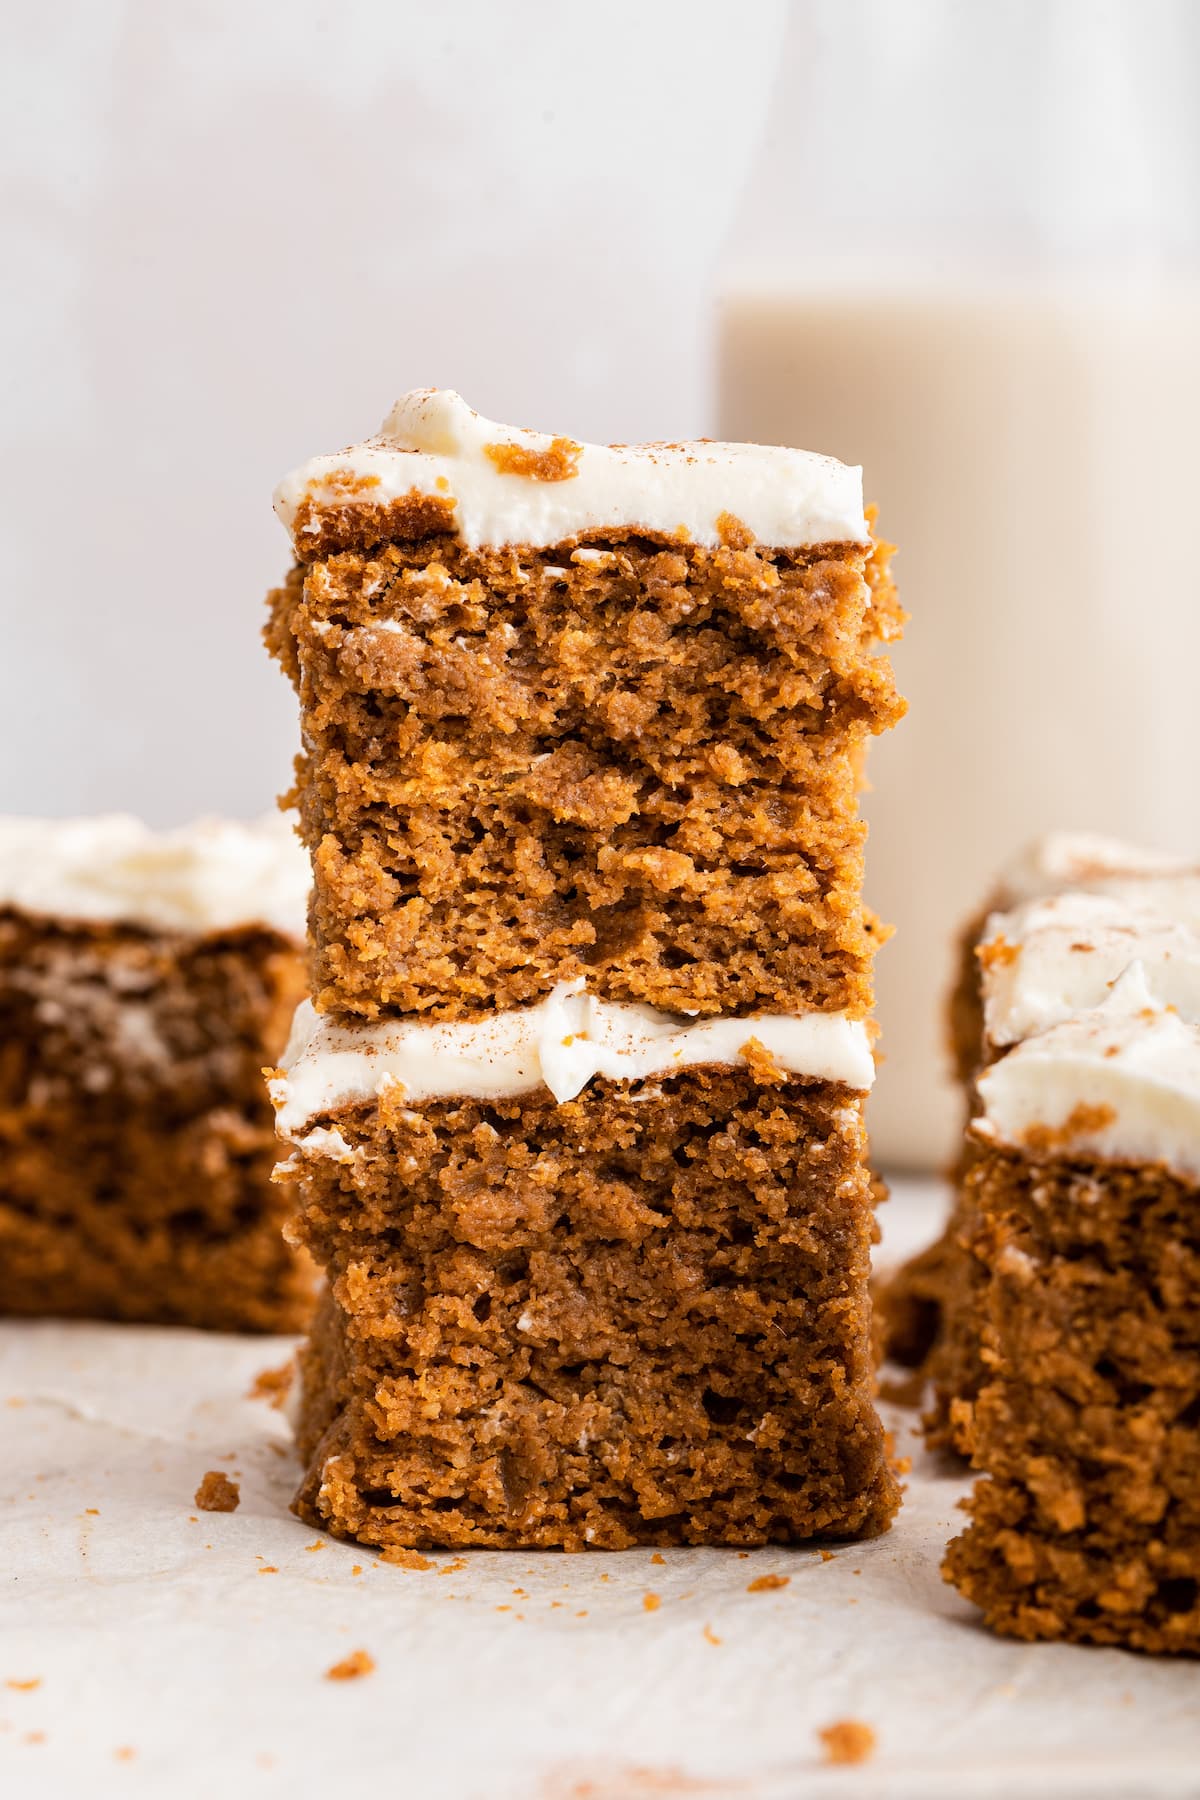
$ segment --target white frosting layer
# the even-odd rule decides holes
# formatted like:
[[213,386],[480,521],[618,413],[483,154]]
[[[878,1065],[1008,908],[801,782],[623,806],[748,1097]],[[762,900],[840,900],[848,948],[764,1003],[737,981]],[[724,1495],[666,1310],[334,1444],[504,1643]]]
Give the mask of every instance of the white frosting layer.
[[[314,458],[286,477],[275,493],[275,511],[293,533],[302,502],[340,507],[357,502],[378,505],[412,494],[452,500],[459,538],[469,547],[521,544],[548,547],[590,531],[628,528],[673,535],[682,531],[697,544],[712,546],[721,541],[717,521],[722,512],[736,516],[762,544],[789,547],[841,541],[867,542],[869,534],[863,510],[861,470],[824,456],[789,448],[704,442],[605,446],[581,444],[494,423],[475,412],[454,391],[422,388],[398,400],[375,438],[340,452]],[[566,444],[571,475],[555,480],[502,470],[488,453],[488,447],[511,446],[535,456]],[[300,530],[319,529],[311,519]]]
[[1133,963],[1102,1003],[1023,1041],[989,1067],[977,1083],[984,1111],[973,1127],[979,1135],[1064,1155],[1090,1154],[1127,1162],[1161,1164],[1188,1178],[1200,1178],[1200,1034],[1194,1024],[1155,999],[1140,963]]
[[1026,903],[1009,913],[991,916],[983,940],[981,982],[987,1040],[994,1048],[1016,1043],[1082,1012],[1101,1006],[1116,982],[1133,963],[1139,964],[1158,1004],[1175,1006],[1187,1019],[1200,1020],[1200,936],[1191,927],[1144,905],[1133,905],[1100,893],[1069,893]]
[[1001,904],[1007,908],[1028,900],[1071,891],[1101,894],[1149,907],[1200,930],[1200,866],[1186,858],[1155,851],[1147,851],[1096,834],[1049,834],[1028,847],[1003,873],[999,886]]
[[607,1002],[586,993],[579,981],[558,984],[540,1004],[461,1024],[389,1020],[351,1025],[333,1023],[305,1001],[298,1009],[283,1064],[285,1073],[270,1084],[280,1135],[295,1140],[313,1120],[398,1087],[414,1103],[439,1097],[508,1098],[546,1086],[560,1104],[573,1098],[596,1076],[633,1082],[703,1064],[739,1064],[747,1041],[756,1038],[782,1068],[793,1074],[843,1083],[861,1092],[873,1085],[874,1066],[867,1026],[834,1014],[777,1015],[685,1021],[644,1006]]
[[308,860],[287,820],[274,816],[252,824],[206,819],[175,830],[156,832],[129,815],[102,815],[64,820],[0,816],[0,904],[42,916],[106,922],[119,921],[161,930],[206,933],[261,923],[303,938],[310,873]]
[[1010,1144],[1165,1165],[1186,1176],[1200,1176],[1200,870],[1184,859],[1151,853],[1093,836],[1062,836],[1044,840],[1009,870],[1002,889],[1013,905],[989,918],[981,944],[981,989],[987,1045],[999,1054],[977,1081],[981,1115],[974,1123],[977,1133]]

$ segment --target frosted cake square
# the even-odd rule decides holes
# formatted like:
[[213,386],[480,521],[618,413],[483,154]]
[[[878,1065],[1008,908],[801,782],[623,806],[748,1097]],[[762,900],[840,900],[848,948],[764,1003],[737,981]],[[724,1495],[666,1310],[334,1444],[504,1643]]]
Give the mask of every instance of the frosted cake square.
[[369,444],[304,465],[276,496],[297,564],[273,599],[268,641],[297,686],[303,727],[296,796],[313,861],[312,988],[273,1086],[297,1207],[294,1232],[325,1271],[329,1288],[304,1358],[299,1437],[307,1471],[296,1506],[306,1519],[383,1548],[765,1542],[865,1534],[886,1527],[898,1498],[873,1400],[867,1265],[874,1224],[862,1109],[872,1079],[871,960],[881,929],[864,907],[858,790],[867,740],[902,711],[879,648],[901,625],[885,557],[863,513],[860,472],[798,451],[709,444],[598,447],[490,424],[452,393],[408,395]]
[[274,1132],[262,1071],[278,1057],[304,984],[302,947],[308,868],[289,826],[208,824],[156,835],[133,819],[114,816],[75,820],[0,819],[0,1313],[52,1314],[235,1329],[288,1330],[306,1323],[313,1291],[312,1267],[281,1238],[286,1198],[272,1182]]

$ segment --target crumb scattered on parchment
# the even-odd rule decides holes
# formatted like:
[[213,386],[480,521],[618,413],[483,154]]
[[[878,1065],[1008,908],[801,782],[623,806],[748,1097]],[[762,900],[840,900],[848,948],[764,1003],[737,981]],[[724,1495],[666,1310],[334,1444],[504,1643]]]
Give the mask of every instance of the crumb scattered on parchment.
[[361,1576],[363,1572],[363,1566],[360,1564],[354,1564],[351,1568],[351,1576]]
[[742,1782],[736,1780],[732,1786],[693,1776],[678,1766],[621,1764],[606,1763],[592,1767],[573,1765],[547,1771],[547,1783],[536,1792],[546,1800],[618,1800],[674,1800],[683,1800],[684,1796],[726,1796],[736,1791],[740,1796],[745,1790]]
[[876,1747],[876,1734],[872,1727],[860,1720],[848,1719],[835,1722],[819,1730],[818,1735],[824,1747],[825,1761],[831,1764],[844,1765],[862,1764],[871,1757]]
[[27,1679],[10,1678],[5,1681],[5,1686],[10,1690],[22,1692],[34,1691],[41,1686],[41,1677],[32,1677]]
[[113,1755],[116,1760],[126,1762],[131,1761],[136,1757],[136,1752],[134,1748],[130,1746],[119,1746],[113,1750]]
[[258,1573],[274,1573],[279,1572],[277,1566],[263,1563],[259,1566]]
[[721,1645],[722,1641],[721,1637],[715,1633],[710,1624],[705,1623],[702,1634],[704,1638],[710,1645],[717,1646]]
[[439,1569],[438,1574],[445,1575],[458,1572],[468,1567],[466,1561],[461,1557],[456,1557]]
[[89,1507],[85,1509],[85,1514],[89,1516],[99,1516],[99,1509],[94,1507]]
[[361,1649],[352,1653],[326,1670],[326,1679],[337,1681],[345,1681],[359,1678],[373,1672],[376,1667],[375,1661],[367,1651]]
[[313,1552],[318,1551],[324,1548],[325,1544],[323,1539],[317,1539],[312,1542],[305,1545],[304,1548],[307,1552]]
[[661,1605],[661,1597],[658,1593],[652,1592],[648,1592],[644,1594],[642,1603],[645,1611],[650,1612],[658,1610]]
[[768,1573],[753,1579],[747,1586],[747,1593],[755,1593],[778,1590],[787,1586],[792,1578],[776,1573]]
[[251,1400],[264,1400],[278,1409],[284,1405],[295,1376],[295,1364],[292,1359],[280,1366],[262,1370],[255,1377],[246,1397]]
[[25,1733],[22,1740],[25,1744],[32,1745],[38,1745],[44,1743],[46,1740],[44,1731],[36,1730]]
[[232,1512],[238,1507],[240,1500],[240,1490],[238,1484],[221,1471],[209,1470],[203,1477],[194,1495],[194,1503],[201,1511],[216,1512]]
[[665,1566],[666,1560],[664,1556],[658,1552],[654,1552],[650,1559],[651,1563],[658,1566]]
[[416,1550],[400,1548],[389,1548],[381,1551],[381,1560],[391,1565],[415,1571],[429,1570],[435,1566],[432,1560],[426,1557]]
[[821,1549],[820,1554],[822,1562],[826,1563],[835,1560],[835,1553],[829,1550]]

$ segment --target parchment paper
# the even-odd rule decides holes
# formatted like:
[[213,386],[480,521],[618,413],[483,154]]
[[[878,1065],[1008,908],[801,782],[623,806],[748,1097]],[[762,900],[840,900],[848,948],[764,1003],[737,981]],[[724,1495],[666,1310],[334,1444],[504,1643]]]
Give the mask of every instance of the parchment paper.
[[[291,1342],[129,1328],[4,1321],[0,1334],[0,1795],[163,1796],[178,1800],[383,1792],[396,1800],[631,1800],[668,1794],[779,1800],[792,1796],[1180,1796],[1200,1793],[1200,1668],[1113,1652],[993,1640],[937,1573],[942,1546],[957,1527],[962,1472],[922,1454],[907,1414],[891,1408],[902,1450],[915,1457],[902,1515],[888,1537],[823,1557],[818,1549],[605,1555],[473,1553],[410,1571],[312,1533],[286,1511],[296,1476],[284,1417],[250,1392],[256,1374],[286,1359]],[[887,1209],[890,1254],[933,1230],[939,1195],[910,1184]],[[869,1723],[879,1744],[868,1764],[826,1766],[818,1729],[846,1717]],[[231,1515],[198,1512],[192,1495],[210,1468],[236,1476],[242,1503]],[[374,1659],[374,1671],[354,1680],[327,1680],[326,1670],[359,1649]],[[787,1586],[747,1591],[761,1575],[786,1576]]]

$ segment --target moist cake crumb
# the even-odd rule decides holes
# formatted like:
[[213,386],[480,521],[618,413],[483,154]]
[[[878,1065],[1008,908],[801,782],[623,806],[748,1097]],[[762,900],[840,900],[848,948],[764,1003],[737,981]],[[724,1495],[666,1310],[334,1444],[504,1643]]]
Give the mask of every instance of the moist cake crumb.
[[877,1740],[874,1728],[861,1721],[847,1718],[819,1730],[817,1734],[824,1747],[825,1761],[830,1764],[843,1765],[861,1764],[871,1758],[876,1748]]
[[356,1679],[374,1672],[377,1666],[374,1659],[366,1650],[358,1649],[333,1665],[326,1672],[326,1679],[336,1681],[344,1681]]
[[273,1408],[280,1409],[285,1405],[296,1377],[296,1366],[294,1356],[282,1365],[262,1370],[255,1377],[246,1398],[267,1401]]
[[209,1470],[203,1477],[194,1495],[194,1503],[200,1510],[210,1512],[231,1512],[237,1509],[240,1501],[240,1490],[238,1484],[221,1471]]

